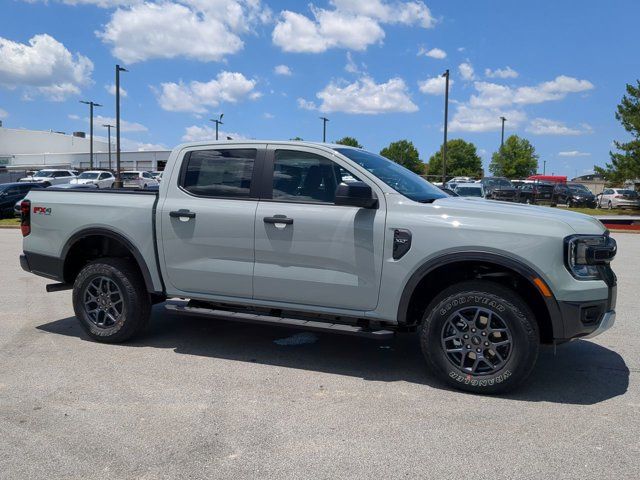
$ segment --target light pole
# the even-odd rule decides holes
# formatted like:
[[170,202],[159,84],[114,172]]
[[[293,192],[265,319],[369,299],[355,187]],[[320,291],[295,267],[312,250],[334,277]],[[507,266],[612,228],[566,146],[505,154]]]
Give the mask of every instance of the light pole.
[[507,119],[504,116],[500,117],[500,118],[502,122],[502,126],[501,141],[501,149],[502,149],[504,142],[504,133],[505,123]]
[[111,172],[112,169],[111,148],[111,128],[114,128],[114,126],[109,124],[103,124],[102,126],[107,128],[108,130],[108,167]]
[[129,71],[117,64],[115,65],[115,78],[116,100],[116,180],[114,183],[116,188],[122,188],[122,183],[120,171],[121,169],[120,140],[120,72],[125,72]]
[[547,161],[545,160],[543,160],[543,175],[546,175],[546,165]]
[[442,157],[443,168],[442,175],[442,182],[444,187],[446,180],[446,172],[447,150],[447,144],[448,122],[448,107],[449,85],[449,79],[450,73],[448,68],[441,77],[445,77],[445,103],[444,126],[444,139]]
[[329,120],[328,118],[324,117],[319,117],[323,122],[323,143],[327,142],[326,141],[326,124]]
[[93,169],[93,111],[94,107],[100,107],[103,105],[90,101],[79,101],[81,103],[89,105],[90,109],[90,169]]
[[210,119],[210,121],[214,122],[216,126],[216,141],[218,140],[219,134],[219,125],[221,125],[223,124],[222,119],[224,114],[222,112],[219,117],[219,119]]

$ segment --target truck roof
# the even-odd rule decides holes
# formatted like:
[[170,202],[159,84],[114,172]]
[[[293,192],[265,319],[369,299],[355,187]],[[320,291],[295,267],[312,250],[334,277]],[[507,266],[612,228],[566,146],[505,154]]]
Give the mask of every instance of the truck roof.
[[176,146],[176,149],[180,149],[197,146],[210,146],[243,145],[249,145],[280,144],[317,147],[322,147],[330,149],[342,148],[346,148],[358,150],[363,150],[356,147],[346,145],[323,142],[302,141],[294,140],[258,140],[254,139],[248,140],[239,139],[237,140],[232,140],[204,141],[183,143]]

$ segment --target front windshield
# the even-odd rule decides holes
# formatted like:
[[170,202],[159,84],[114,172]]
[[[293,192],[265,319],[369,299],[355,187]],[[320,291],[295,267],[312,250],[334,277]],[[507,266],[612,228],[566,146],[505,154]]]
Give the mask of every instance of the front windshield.
[[402,166],[384,157],[362,150],[347,148],[336,148],[335,150],[356,163],[374,175],[390,187],[411,200],[423,203],[428,203],[440,198],[447,198],[446,194],[421,177]]
[[48,178],[53,176],[53,172],[51,171],[47,171],[41,170],[43,171],[39,171],[34,174],[33,177]]
[[84,172],[78,176],[78,179],[97,179],[99,174],[94,172]]
[[482,191],[480,188],[474,187],[458,187],[455,191],[458,195],[462,196],[471,197],[482,197]]
[[583,185],[572,185],[568,187],[570,188],[570,190],[574,193],[590,193],[590,192],[587,187],[586,187]]
[[488,185],[492,187],[512,187],[512,185],[508,180],[501,178],[490,178],[486,179],[487,186]]

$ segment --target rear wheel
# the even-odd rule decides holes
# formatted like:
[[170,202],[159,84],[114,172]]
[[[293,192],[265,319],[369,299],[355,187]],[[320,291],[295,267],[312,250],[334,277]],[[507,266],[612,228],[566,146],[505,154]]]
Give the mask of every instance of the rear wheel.
[[73,304],[75,313],[85,331],[92,339],[107,343],[121,342],[131,338],[142,331],[147,325],[151,307],[151,301],[145,287],[143,280],[138,272],[128,260],[120,258],[102,258],[91,263],[83,268],[74,282],[73,295]]
[[531,372],[537,359],[539,343],[538,327],[533,314],[524,301],[514,292],[496,283],[475,280],[463,282],[448,288],[435,298],[425,313],[419,331],[421,348],[429,366],[443,381],[456,388],[476,393],[496,393],[508,391],[523,383]]

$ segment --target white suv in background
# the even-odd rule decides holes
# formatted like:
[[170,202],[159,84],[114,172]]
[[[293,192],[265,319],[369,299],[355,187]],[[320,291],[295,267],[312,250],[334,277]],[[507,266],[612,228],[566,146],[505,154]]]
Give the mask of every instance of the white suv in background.
[[45,186],[64,184],[70,183],[70,181],[76,178],[76,176],[73,171],[69,170],[55,169],[43,169],[30,176],[19,179],[20,182],[34,182],[43,184]]
[[114,175],[110,172],[106,171],[99,171],[93,170],[83,172],[77,177],[70,181],[71,184],[91,184],[95,185],[99,188],[112,188],[115,179]]
[[121,179],[123,183],[123,187],[128,188],[139,188],[143,189],[153,185],[158,185],[158,181],[148,172],[144,171],[129,171],[121,173]]

